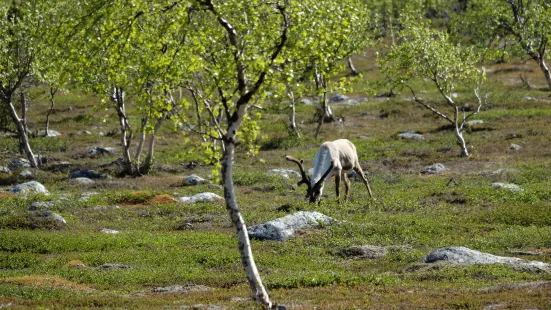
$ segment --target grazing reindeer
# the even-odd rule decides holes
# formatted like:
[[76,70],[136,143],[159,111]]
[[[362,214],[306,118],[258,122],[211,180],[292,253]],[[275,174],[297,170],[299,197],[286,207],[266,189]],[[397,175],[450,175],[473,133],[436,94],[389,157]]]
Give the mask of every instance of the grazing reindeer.
[[286,156],[286,159],[296,163],[299,167],[302,178],[296,185],[306,184],[308,188],[306,196],[310,202],[316,202],[321,195],[323,191],[325,181],[333,175],[335,176],[336,195],[339,199],[339,189],[341,178],[344,178],[345,190],[345,201],[349,194],[350,186],[350,182],[347,175],[347,171],[354,170],[362,179],[366,187],[371,198],[373,198],[371,189],[367,179],[359,163],[356,147],[348,139],[340,139],[330,142],[324,142],[314,157],[314,167],[313,174],[311,179],[307,176],[302,165],[303,160],[298,160],[290,156]]

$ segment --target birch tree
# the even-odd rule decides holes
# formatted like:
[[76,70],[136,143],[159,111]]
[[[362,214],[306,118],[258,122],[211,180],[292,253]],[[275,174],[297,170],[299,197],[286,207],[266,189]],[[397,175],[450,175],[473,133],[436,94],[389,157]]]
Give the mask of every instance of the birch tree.
[[472,42],[476,42],[486,47],[490,41],[510,40],[516,43],[508,45],[513,49],[521,51],[537,64],[543,75],[547,85],[551,90],[551,74],[548,63],[549,57],[548,49],[551,38],[551,2],[543,0],[470,0],[465,14],[457,16],[455,26],[456,31],[469,36]]
[[[155,2],[135,0],[131,6],[121,0],[82,1],[86,9],[82,19],[90,19],[81,26],[83,30],[79,35],[92,44],[103,57],[92,60],[98,62],[101,70],[110,70],[107,81],[124,81],[119,85],[136,87],[142,85],[154,86],[153,91],[171,98],[171,92],[180,87],[187,90],[194,104],[183,100],[176,105],[183,110],[180,114],[182,122],[194,132],[213,141],[218,141],[223,146],[215,151],[210,147],[207,155],[220,163],[220,175],[227,210],[236,232],[238,247],[247,279],[254,297],[265,308],[270,308],[273,304],[264,286],[254,259],[244,217],[238,203],[233,182],[233,172],[237,144],[247,146],[255,140],[259,129],[251,108],[261,106],[267,93],[289,73],[289,67],[282,64],[300,59],[336,59],[339,43],[352,29],[353,16],[351,4],[343,13],[328,17],[320,13],[314,16],[318,33],[325,33],[328,48],[322,51],[316,49],[307,42],[289,41],[295,31],[308,38],[308,29],[299,19],[313,8],[326,7],[337,8],[340,2],[328,1],[322,4],[310,0],[298,2],[289,0],[269,1],[247,1],[243,0],[221,1],[210,0],[192,1]],[[126,77],[127,72],[139,71],[134,80]],[[326,25],[334,25],[346,24],[347,33],[340,26],[334,29]],[[83,63],[92,66],[90,58],[82,58]],[[165,108],[169,106],[174,100],[164,101]],[[245,151],[254,152],[254,148],[248,147]],[[151,69],[152,75],[143,73]],[[316,43],[315,37],[308,42]],[[100,73],[96,67],[93,74]],[[330,40],[332,35],[339,40]],[[158,100],[159,105],[163,106],[163,101]]]
[[[475,52],[473,47],[465,47],[451,43],[449,35],[442,31],[431,29],[429,20],[421,21],[415,13],[403,15],[400,21],[403,29],[398,33],[400,41],[393,45],[388,53],[378,59],[383,74],[392,87],[404,88],[412,93],[414,101],[452,125],[462,157],[469,157],[466,141],[463,136],[463,130],[467,121],[479,112],[484,102],[480,94],[482,84],[485,78],[485,73],[483,69],[478,67],[479,55]],[[418,91],[412,82],[416,79],[427,79],[440,94],[441,101],[433,103],[421,98]],[[469,112],[463,109],[463,103],[458,102],[453,94],[459,86],[472,90],[477,100],[476,107]]]
[[[48,23],[48,15],[54,12],[49,8],[52,3],[45,3],[48,1],[37,1],[32,3],[25,1],[2,1],[0,5],[0,28],[4,31],[0,38],[0,102],[8,111],[12,122],[15,126],[19,142],[20,150],[29,161],[31,166],[37,168],[38,164],[29,142],[29,132],[26,117],[28,107],[25,92],[26,85],[36,72],[36,64],[40,59],[38,54],[43,53],[42,44],[47,37],[53,34],[49,31],[52,25]],[[20,98],[20,110],[18,112],[16,102]]]

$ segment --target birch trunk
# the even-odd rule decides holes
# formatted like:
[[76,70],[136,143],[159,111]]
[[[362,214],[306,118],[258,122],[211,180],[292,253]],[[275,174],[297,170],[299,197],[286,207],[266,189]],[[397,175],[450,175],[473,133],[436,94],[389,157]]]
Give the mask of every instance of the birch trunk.
[[121,131],[121,143],[123,158],[123,174],[133,174],[132,160],[130,154],[129,150],[133,134],[128,123],[128,120],[126,116],[125,111],[124,92],[121,88],[115,87],[114,92],[112,98],[115,104],[115,108],[119,117],[119,123]]
[[225,146],[222,161],[221,177],[223,182],[225,203],[233,225],[236,231],[238,242],[238,246],[241,256],[242,264],[245,270],[247,278],[255,299],[263,305],[267,309],[271,308],[272,304],[268,294],[263,285],[253,256],[249,238],[247,228],[236,200],[233,178],[233,162],[235,150],[236,136],[237,131],[245,113],[245,106],[241,106],[235,114],[228,126],[227,133],[224,138],[224,144]]
[[[23,120],[19,118],[19,117],[12,102],[8,100],[4,99],[3,101],[7,104],[9,109],[12,120],[15,124],[17,129],[18,137],[20,144],[21,150],[26,156],[30,163],[31,167],[36,168],[38,167],[38,163],[34,155],[28,140],[28,132],[25,124]],[[22,101],[22,105],[26,105],[26,103]],[[24,96],[22,92],[22,99],[24,99]],[[26,109],[24,107],[24,112]]]
[[454,116],[454,133],[457,139],[457,142],[461,150],[461,157],[468,157],[470,156],[468,152],[467,146],[465,140],[463,136],[462,126],[459,123],[459,109],[456,105],[455,107]]
[[291,111],[289,117],[290,134],[294,136],[300,136],[298,132],[298,128],[296,122],[296,102],[293,91],[288,87],[288,93],[290,100]]
[[354,65],[352,61],[352,59],[350,56],[347,61],[347,63],[352,75],[355,76],[359,75],[359,74]]
[[539,61],[538,59],[538,64],[545,77],[549,89],[551,89],[551,74],[549,69],[543,57],[540,57]]
[[145,129],[147,125],[148,121],[148,117],[147,116],[141,119],[141,130],[140,137],[134,158],[137,166],[140,166],[141,153],[143,149],[143,146],[145,142],[146,134]]
[[50,107],[47,114],[46,118],[45,125],[44,137],[48,137],[49,131],[49,118],[53,110],[54,105],[55,103],[54,98],[56,93],[58,89],[56,88],[50,88]]
[[154,130],[150,138],[148,146],[148,152],[143,164],[140,168],[140,173],[144,174],[148,174],[151,169],[153,161],[154,148],[155,138],[156,140],[156,135],[162,124],[165,118],[161,116],[161,118],[157,120],[157,122],[154,127]]

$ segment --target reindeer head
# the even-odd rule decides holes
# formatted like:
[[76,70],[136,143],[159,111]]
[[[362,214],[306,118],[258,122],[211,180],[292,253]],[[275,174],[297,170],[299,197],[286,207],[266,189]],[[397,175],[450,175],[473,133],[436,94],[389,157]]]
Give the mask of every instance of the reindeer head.
[[303,160],[298,160],[290,156],[286,156],[286,160],[296,163],[299,167],[302,178],[297,184],[298,187],[303,184],[307,184],[307,189],[306,198],[312,203],[316,202],[319,198],[321,194],[321,188],[326,178],[332,170],[335,164],[331,163],[329,169],[325,173],[320,180],[318,180],[313,186],[310,177],[308,177],[303,167]]

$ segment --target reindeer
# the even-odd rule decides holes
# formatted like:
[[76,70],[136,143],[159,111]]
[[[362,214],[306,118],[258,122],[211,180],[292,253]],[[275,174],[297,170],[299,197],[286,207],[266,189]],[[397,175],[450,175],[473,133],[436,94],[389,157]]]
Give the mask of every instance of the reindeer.
[[297,187],[303,184],[307,184],[307,192],[306,197],[311,203],[316,202],[322,194],[325,181],[333,175],[335,176],[336,195],[339,200],[339,189],[341,178],[344,178],[345,190],[345,201],[348,197],[350,188],[350,182],[346,173],[350,170],[354,170],[362,179],[366,187],[371,198],[373,198],[372,192],[368,181],[359,163],[356,148],[353,143],[346,139],[341,139],[330,142],[324,142],[314,157],[314,168],[312,178],[307,176],[303,167],[303,160],[298,160],[290,156],[286,156],[286,160],[296,163],[299,167],[302,178],[303,179],[297,183]]

